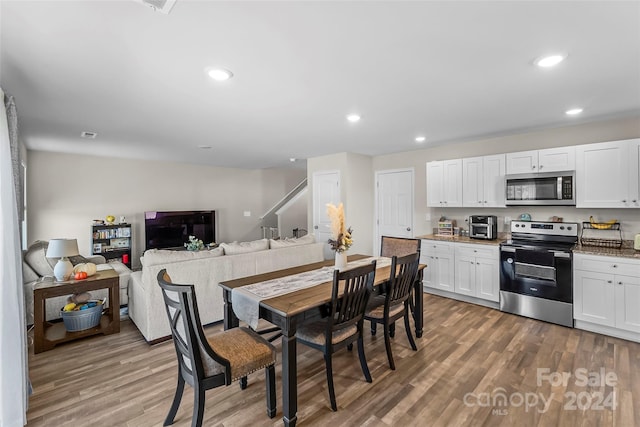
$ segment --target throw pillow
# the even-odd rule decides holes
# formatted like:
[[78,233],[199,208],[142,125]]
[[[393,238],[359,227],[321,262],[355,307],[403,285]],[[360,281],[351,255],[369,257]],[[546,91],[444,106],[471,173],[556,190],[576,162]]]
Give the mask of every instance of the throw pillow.
[[315,238],[313,234],[308,234],[299,238],[288,238],[277,240],[270,239],[270,248],[273,249],[288,247],[315,243]]
[[45,257],[48,246],[48,241],[38,241],[31,244],[28,248],[24,256],[24,261],[40,276],[53,276],[53,269],[58,259],[49,259]]
[[224,251],[225,255],[231,255],[254,252],[265,250],[269,250],[269,241],[267,238],[248,242],[239,242],[235,241],[230,243],[221,243],[220,246]]
[[83,263],[87,264],[86,263],[90,262],[88,259],[81,255],[74,255],[76,256],[72,256],[68,257],[69,261],[71,262],[73,266]]

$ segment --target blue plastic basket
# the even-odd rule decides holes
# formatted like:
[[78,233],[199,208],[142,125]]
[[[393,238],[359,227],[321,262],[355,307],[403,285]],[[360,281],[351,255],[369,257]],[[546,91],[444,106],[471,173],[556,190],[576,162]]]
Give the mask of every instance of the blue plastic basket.
[[92,328],[99,325],[104,307],[101,301],[95,301],[93,302],[100,303],[95,306],[84,310],[72,311],[61,311],[61,316],[63,320],[66,330],[70,332],[80,331]]

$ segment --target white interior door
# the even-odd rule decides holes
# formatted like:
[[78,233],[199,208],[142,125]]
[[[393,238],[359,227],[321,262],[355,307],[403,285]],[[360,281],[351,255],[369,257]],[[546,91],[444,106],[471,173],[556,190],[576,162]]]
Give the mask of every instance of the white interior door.
[[[340,175],[339,171],[323,171],[313,173],[312,177],[313,181],[313,231],[317,242],[326,242],[331,238],[330,225],[330,220],[328,216],[326,207],[327,203],[332,203],[336,205],[341,202],[340,181]],[[330,259],[335,255],[328,244],[324,248],[324,255],[325,259]]]
[[380,253],[380,240],[382,235],[398,237],[413,237],[413,216],[414,194],[414,169],[401,169],[403,170],[376,171],[376,223],[375,250],[376,254]]

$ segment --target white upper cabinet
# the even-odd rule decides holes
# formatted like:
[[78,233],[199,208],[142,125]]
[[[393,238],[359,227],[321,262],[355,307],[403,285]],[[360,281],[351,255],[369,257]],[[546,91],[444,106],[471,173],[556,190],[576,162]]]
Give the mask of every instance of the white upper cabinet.
[[428,162],[426,165],[427,193],[427,207],[462,207],[462,159],[451,160]]
[[576,147],[576,207],[581,208],[640,208],[640,173],[639,169],[640,159],[640,139],[635,139],[584,145]]
[[463,174],[462,183],[462,192],[463,190],[462,202],[464,207],[505,207],[505,154],[462,159],[462,170]]
[[547,149],[518,152],[506,154],[506,174],[527,174],[543,172],[571,171],[576,169],[575,150],[573,145],[568,147],[562,147]]

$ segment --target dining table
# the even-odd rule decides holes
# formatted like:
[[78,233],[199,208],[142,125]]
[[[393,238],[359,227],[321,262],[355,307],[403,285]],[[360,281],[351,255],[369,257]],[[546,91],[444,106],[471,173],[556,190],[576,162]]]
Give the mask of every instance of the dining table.
[[[324,282],[279,295],[259,300],[257,309],[259,317],[281,328],[283,418],[284,426],[295,426],[297,421],[297,374],[296,331],[300,325],[320,319],[327,316],[328,304],[331,300],[332,278]],[[232,280],[224,281],[219,283],[223,290],[224,306],[224,330],[239,327],[239,319],[233,307],[234,292],[240,293],[243,287],[249,287],[265,282],[274,283],[290,281],[293,276],[333,267],[334,259],[289,268]],[[349,255],[346,269],[377,259],[374,283],[374,292],[383,294],[385,285],[389,282],[391,270],[390,258],[376,257],[365,255]],[[412,302],[416,337],[422,337],[423,329],[423,298],[422,279],[424,264],[420,264],[415,282]]]

